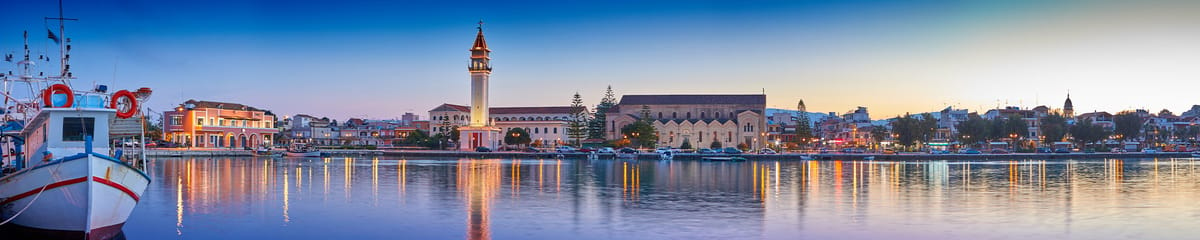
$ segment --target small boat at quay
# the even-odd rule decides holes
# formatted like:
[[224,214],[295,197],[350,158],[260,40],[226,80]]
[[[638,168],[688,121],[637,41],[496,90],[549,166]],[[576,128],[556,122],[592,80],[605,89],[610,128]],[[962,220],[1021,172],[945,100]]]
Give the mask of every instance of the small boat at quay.
[[312,146],[308,146],[303,144],[292,144],[284,153],[285,156],[292,157],[321,157],[322,155],[321,151]]
[[[122,227],[141,199],[151,180],[143,170],[144,162],[138,166],[121,160],[121,153],[109,147],[114,122],[138,116],[138,102],[145,102],[151,93],[150,88],[142,88],[135,91],[120,90],[110,94],[106,85],[96,85],[90,90],[72,90],[71,81],[75,79],[67,66],[71,40],[63,36],[60,75],[47,77],[35,75],[37,59],[31,59],[27,32],[24,60],[17,62],[18,74],[0,74],[5,86],[2,93],[6,99],[4,108],[0,109],[3,119],[0,134],[0,147],[6,153],[0,161],[0,227],[21,229],[26,235],[0,236],[0,239],[109,239],[120,235]],[[13,93],[13,89],[30,89],[29,93]]]

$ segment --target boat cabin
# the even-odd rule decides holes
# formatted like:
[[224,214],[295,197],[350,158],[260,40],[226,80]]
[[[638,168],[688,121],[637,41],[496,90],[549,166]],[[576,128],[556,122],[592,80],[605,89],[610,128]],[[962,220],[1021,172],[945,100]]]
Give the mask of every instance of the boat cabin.
[[[108,155],[110,148],[107,143],[109,142],[109,126],[115,115],[116,110],[84,103],[77,107],[63,108],[45,108],[25,126],[20,135],[24,140],[23,155],[26,162],[20,166],[33,166],[38,161],[62,158],[71,155],[87,152],[96,152]],[[48,158],[46,153],[52,154]]]

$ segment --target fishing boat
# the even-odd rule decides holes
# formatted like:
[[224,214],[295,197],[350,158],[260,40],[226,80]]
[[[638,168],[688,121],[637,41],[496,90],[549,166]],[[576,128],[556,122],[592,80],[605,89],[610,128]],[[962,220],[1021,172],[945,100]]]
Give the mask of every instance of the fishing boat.
[[293,144],[288,147],[287,151],[284,152],[285,156],[292,157],[322,157],[322,152],[314,147],[302,144]]
[[[4,82],[5,107],[3,111],[4,124],[0,133],[5,153],[0,173],[0,225],[14,224],[32,236],[18,236],[17,238],[43,239],[47,238],[108,239],[118,235],[150,182],[146,173],[133,162],[123,162],[119,153],[112,154],[110,128],[115,120],[137,116],[139,100],[143,102],[150,96],[150,89],[144,88],[135,91],[121,90],[110,94],[105,85],[96,85],[90,90],[72,90],[69,82],[74,79],[69,69],[66,56],[71,39],[63,37],[62,68],[59,76],[43,77],[33,75],[36,62],[30,60],[27,34],[24,60],[17,63],[20,73],[16,74],[0,75]],[[31,89],[36,90],[24,95],[13,93],[12,89]]]

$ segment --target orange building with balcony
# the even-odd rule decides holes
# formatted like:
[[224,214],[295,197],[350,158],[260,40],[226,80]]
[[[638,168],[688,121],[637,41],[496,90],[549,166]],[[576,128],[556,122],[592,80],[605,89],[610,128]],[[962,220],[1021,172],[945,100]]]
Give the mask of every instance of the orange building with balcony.
[[273,135],[279,132],[275,125],[275,115],[269,111],[240,104],[206,101],[188,100],[171,111],[163,113],[164,136],[166,140],[184,146],[203,148],[250,148],[272,145]]

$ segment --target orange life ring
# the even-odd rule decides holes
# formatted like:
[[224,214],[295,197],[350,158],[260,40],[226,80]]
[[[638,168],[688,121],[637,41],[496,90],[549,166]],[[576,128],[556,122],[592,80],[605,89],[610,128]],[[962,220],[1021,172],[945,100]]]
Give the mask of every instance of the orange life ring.
[[[113,94],[108,108],[117,109],[117,114],[115,115],[119,118],[126,119],[132,117],[136,114],[138,106],[137,100],[135,95],[131,92],[126,90],[120,90]],[[130,103],[129,108],[125,111],[118,110],[117,107],[118,100],[122,98],[128,98]]]
[[[64,84],[55,84],[43,91],[43,101],[45,106],[53,108],[68,108],[72,106],[74,101],[74,97],[70,87]],[[54,94],[66,94],[66,103],[62,106],[54,106],[50,97]]]

